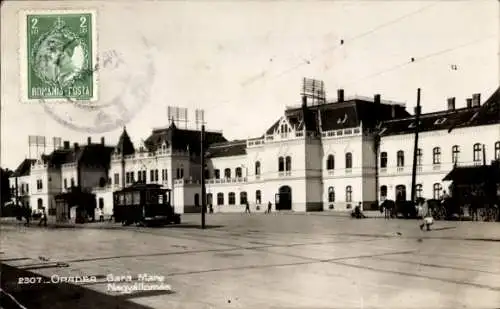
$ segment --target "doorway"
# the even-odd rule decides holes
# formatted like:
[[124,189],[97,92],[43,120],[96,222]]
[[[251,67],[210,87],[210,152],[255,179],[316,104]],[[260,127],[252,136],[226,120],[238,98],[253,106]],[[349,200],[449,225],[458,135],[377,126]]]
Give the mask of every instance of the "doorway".
[[396,201],[406,201],[406,187],[403,185],[400,185],[396,186]]
[[291,188],[288,186],[283,186],[279,188],[279,192],[276,196],[276,210],[291,210],[292,208],[292,195]]

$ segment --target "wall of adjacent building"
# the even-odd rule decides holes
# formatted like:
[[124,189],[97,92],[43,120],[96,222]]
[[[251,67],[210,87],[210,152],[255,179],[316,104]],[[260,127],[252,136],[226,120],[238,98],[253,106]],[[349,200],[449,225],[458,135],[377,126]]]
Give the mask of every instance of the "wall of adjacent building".
[[[494,158],[494,143],[500,141],[500,124],[453,129],[449,134],[447,130],[424,132],[419,133],[419,147],[423,153],[421,166],[417,168],[416,184],[422,184],[424,198],[433,198],[434,184],[441,184],[442,188],[448,192],[449,183],[442,180],[453,168],[452,155],[452,147],[456,145],[460,146],[458,165],[470,166],[471,165],[483,165],[482,149],[478,163],[473,161],[473,148],[475,143],[486,144],[486,162],[488,166]],[[395,199],[396,185],[405,185],[407,198],[411,199],[411,178],[413,157],[414,139],[414,134],[403,134],[401,135],[385,136],[381,138],[380,151],[388,153],[388,164],[386,169],[380,169],[378,194],[380,194],[380,187],[384,185],[388,186],[388,199]],[[433,164],[433,147],[441,147],[441,164]],[[404,150],[405,158],[404,167],[397,169],[397,150]]]

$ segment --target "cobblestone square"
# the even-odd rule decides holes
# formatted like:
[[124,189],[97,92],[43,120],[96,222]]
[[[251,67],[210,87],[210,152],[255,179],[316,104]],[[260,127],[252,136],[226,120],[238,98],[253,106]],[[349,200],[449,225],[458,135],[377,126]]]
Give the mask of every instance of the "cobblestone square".
[[[134,284],[140,274],[163,276],[171,291],[136,291],[126,295],[127,301],[154,308],[410,308],[432,307],[437,308],[490,308],[500,304],[500,225],[493,223],[454,222],[437,222],[434,230],[429,232],[420,231],[415,220],[386,220],[379,218],[356,220],[341,216],[280,214],[266,215],[221,214],[207,217],[209,228],[204,230],[194,228],[199,222],[199,215],[183,215],[185,224],[177,227],[155,228],[121,227],[112,223],[105,223],[77,228],[54,229],[23,226],[12,224],[2,226],[2,263],[32,271],[43,276],[96,276],[97,282],[83,283],[83,287],[109,295],[119,295],[109,289],[108,276],[131,276],[133,281],[120,283]],[[63,263],[58,268],[55,262]]]

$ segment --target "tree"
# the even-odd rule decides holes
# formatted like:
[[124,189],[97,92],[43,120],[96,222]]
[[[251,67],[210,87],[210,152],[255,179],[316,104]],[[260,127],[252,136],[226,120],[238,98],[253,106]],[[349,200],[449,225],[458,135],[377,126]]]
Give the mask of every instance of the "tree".
[[13,171],[6,169],[0,168],[0,205],[3,205],[2,206],[7,202],[11,200],[11,193],[10,188],[9,177],[11,177],[13,173]]

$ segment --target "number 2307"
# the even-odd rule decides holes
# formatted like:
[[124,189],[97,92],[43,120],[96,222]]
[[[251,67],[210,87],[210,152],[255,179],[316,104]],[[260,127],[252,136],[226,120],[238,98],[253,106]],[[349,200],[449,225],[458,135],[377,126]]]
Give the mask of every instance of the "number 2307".
[[42,277],[38,277],[34,276],[36,277],[19,277],[18,279],[18,283],[19,285],[26,284],[32,284],[41,283],[42,281]]

